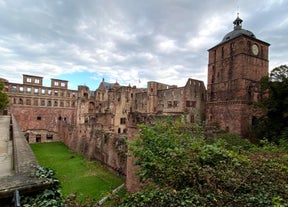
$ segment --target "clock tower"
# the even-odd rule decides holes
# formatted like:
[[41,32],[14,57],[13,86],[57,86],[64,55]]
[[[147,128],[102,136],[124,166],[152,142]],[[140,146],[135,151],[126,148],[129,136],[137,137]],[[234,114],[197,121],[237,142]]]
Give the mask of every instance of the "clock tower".
[[268,75],[268,50],[269,44],[256,38],[256,36],[250,31],[242,29],[242,20],[238,15],[234,22],[234,30],[225,35],[223,39],[220,43],[208,50],[209,54],[208,67],[208,86],[207,84],[208,95],[206,111],[206,118],[208,126],[219,126],[222,131],[239,134],[244,137],[248,136],[249,128],[252,124],[253,117],[252,104],[258,100],[259,92],[259,82],[263,76]]

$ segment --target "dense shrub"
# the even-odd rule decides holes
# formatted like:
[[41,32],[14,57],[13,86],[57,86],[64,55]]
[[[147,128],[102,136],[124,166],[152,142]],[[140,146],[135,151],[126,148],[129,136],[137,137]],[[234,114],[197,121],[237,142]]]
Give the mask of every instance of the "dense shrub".
[[64,206],[62,196],[60,190],[60,184],[59,180],[55,177],[55,173],[53,169],[43,167],[39,167],[36,171],[36,176],[42,178],[46,179],[47,181],[51,183],[51,188],[45,190],[35,195],[22,197],[21,200],[21,204],[25,207],[40,207],[38,206],[45,207],[57,207]]
[[[137,172],[142,183],[146,184],[146,190],[130,195],[117,206],[127,207],[134,206],[155,206],[159,207],[176,206],[244,206],[287,206],[288,194],[288,153],[283,148],[279,151],[275,150],[270,152],[264,147],[257,147],[233,135],[222,135],[213,141],[207,142],[201,132],[201,127],[197,126],[192,128],[183,121],[163,120],[160,122],[155,121],[153,125],[140,125],[141,133],[138,138],[134,142],[130,144],[130,148],[137,159],[135,164],[140,166],[140,170]],[[248,154],[245,150],[250,150]]]

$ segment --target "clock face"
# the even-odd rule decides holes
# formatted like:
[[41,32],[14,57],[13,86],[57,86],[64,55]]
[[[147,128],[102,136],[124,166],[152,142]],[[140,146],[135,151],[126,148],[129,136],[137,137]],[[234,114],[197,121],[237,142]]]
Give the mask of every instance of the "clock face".
[[253,44],[251,50],[252,48],[252,52],[254,55],[258,55],[259,51],[259,49],[257,45],[255,44]]

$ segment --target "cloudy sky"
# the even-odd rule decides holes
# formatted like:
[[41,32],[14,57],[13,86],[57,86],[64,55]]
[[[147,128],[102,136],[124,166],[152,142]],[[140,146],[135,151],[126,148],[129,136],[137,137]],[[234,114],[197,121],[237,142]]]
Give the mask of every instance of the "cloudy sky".
[[69,80],[69,89],[77,89],[77,85],[87,85],[91,90],[95,90],[103,78],[108,82],[117,82],[124,86],[130,84],[139,87],[146,87],[147,81],[156,81],[173,85],[184,86],[188,78],[202,79],[206,84],[207,77],[208,49],[219,43],[225,34],[233,30],[233,22],[239,11],[243,28],[251,31],[260,39],[271,44],[270,49],[270,70],[282,64],[288,64],[288,0],[282,0],[162,0],[0,0],[0,77],[7,79],[11,82],[22,83],[22,73],[44,77],[44,86],[50,86],[50,78]]

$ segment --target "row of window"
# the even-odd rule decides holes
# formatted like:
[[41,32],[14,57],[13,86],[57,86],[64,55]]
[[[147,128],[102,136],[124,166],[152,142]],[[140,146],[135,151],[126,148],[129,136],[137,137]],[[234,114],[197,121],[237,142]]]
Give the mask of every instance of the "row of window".
[[[73,101],[66,101],[52,100],[40,99],[32,99],[28,98],[24,99],[20,98],[19,99],[15,98],[13,100],[13,104],[27,105],[40,106],[46,106],[53,107],[51,106],[58,107],[75,107],[75,102]],[[39,100],[40,100],[40,104],[39,101]]]
[[[177,101],[169,101],[167,102],[168,104],[168,108],[174,108],[179,107],[179,102]],[[195,109],[196,105],[196,101],[186,101],[186,107],[194,107]]]
[[[42,119],[42,118],[39,114],[36,119],[38,120],[36,121],[41,121]],[[60,117],[59,115],[58,120],[61,121],[62,119],[61,115]],[[65,116],[63,119],[66,123],[66,119],[67,120]]]
[[60,83],[57,81],[52,82],[54,83],[54,86],[59,86],[60,84],[61,87],[65,87],[66,85],[66,83],[64,82],[60,82]]
[[[36,78],[33,79],[34,81],[34,83],[39,84],[40,83],[40,79]],[[26,82],[31,83],[32,83],[32,79],[33,78],[28,77],[27,79],[26,77]]]
[[[40,79],[38,78],[34,78],[32,79],[31,77],[27,77],[26,80],[27,83],[32,83],[32,82],[36,84],[39,84],[40,83]],[[53,80],[53,85],[56,86],[66,87],[66,82],[57,81]]]
[[168,101],[167,104],[168,108],[174,108],[179,106],[179,102],[177,101]]
[[[46,89],[26,87],[20,86],[18,89],[17,86],[13,85],[11,89],[12,92],[15,92],[24,93],[24,92],[28,94],[40,94],[41,91],[41,95],[50,95],[59,96],[60,93],[60,96],[64,96],[65,95],[65,91],[61,90],[60,91],[56,89],[52,90],[53,89]],[[67,98],[68,96],[69,98],[72,94],[72,97],[76,97],[76,93],[74,92],[70,93],[68,90],[66,93]]]
[[[26,136],[25,137],[28,143],[31,142],[35,142],[39,143],[42,142],[42,138],[44,138],[45,136],[45,135],[42,136],[41,134],[37,134],[35,137],[35,141],[33,141],[31,137],[30,138],[28,133],[24,135]],[[53,134],[46,134],[46,139],[47,140],[53,140]]]

